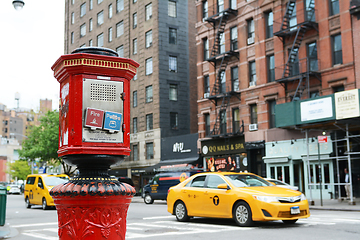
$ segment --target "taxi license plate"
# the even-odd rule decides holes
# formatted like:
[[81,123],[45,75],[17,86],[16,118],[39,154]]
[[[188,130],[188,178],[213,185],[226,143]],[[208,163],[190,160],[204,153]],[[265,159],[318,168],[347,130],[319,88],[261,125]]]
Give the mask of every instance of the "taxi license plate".
[[290,208],[290,213],[293,214],[299,214],[300,212],[300,208],[297,206],[293,207]]

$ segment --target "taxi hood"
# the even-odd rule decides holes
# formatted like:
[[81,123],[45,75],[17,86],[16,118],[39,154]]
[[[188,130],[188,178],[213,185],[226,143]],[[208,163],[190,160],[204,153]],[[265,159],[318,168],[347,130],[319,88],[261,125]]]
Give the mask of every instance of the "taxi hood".
[[289,189],[273,186],[260,186],[258,187],[235,187],[234,189],[239,192],[246,193],[253,195],[257,195],[274,196],[285,197],[283,196],[292,197],[301,195],[301,192]]

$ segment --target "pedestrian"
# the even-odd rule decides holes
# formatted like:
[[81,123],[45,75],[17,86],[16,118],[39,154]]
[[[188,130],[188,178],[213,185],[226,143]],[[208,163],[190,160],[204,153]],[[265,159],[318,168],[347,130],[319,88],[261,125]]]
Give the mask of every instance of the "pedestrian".
[[349,174],[347,168],[344,169],[345,177],[345,185],[346,199],[350,199],[350,183]]

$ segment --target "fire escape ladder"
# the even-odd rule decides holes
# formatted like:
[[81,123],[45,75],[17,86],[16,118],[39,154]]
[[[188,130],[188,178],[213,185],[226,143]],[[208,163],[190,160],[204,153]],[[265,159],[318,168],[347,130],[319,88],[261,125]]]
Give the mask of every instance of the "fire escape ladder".
[[294,41],[292,45],[292,47],[289,53],[288,59],[284,69],[283,76],[283,78],[287,78],[287,77],[291,76],[293,66],[298,63],[295,62],[297,57],[300,46],[304,37],[305,33],[307,30],[307,26],[303,25],[300,25],[295,36]]
[[306,85],[306,81],[304,81],[304,77],[302,76],[300,77],[299,78],[299,82],[293,97],[292,101],[300,100],[303,92],[304,92],[307,87]]
[[222,14],[219,18],[219,24],[216,31],[216,35],[212,50],[210,58],[212,58],[218,55],[219,54],[221,37],[222,33],[224,33],[225,29],[225,28],[227,21],[229,15],[227,14]]
[[216,119],[216,121],[213,128],[211,132],[211,135],[226,135],[226,130],[225,128],[225,132],[221,133],[221,119],[222,121],[221,115],[223,112],[224,109],[225,111],[230,101],[231,95],[227,94],[222,97],[222,102],[220,108],[218,109],[218,113]]
[[287,4],[286,10],[286,14],[285,12],[281,26],[281,30],[285,30],[289,28],[290,26],[290,19],[293,13],[294,9],[296,5],[296,0],[289,0]]
[[225,92],[224,89],[221,89],[222,82],[221,82],[224,76],[226,68],[228,64],[228,62],[226,59],[226,55],[222,56],[220,66],[217,73],[215,83],[212,90],[211,95],[211,96],[215,96],[223,92]]

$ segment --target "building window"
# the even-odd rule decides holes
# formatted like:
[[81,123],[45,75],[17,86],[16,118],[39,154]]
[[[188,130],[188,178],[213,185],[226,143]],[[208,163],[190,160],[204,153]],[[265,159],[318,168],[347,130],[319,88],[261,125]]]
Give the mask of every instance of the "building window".
[[86,13],[86,2],[82,4],[81,3],[80,10],[80,17],[83,17]]
[[136,73],[133,78],[134,81],[137,80],[137,73]]
[[154,155],[153,144],[152,142],[150,143],[146,143],[146,159],[154,159]]
[[343,60],[342,59],[342,45],[341,34],[336,35],[332,36],[331,35],[332,44],[332,48],[333,62],[333,66],[338,64],[342,64]]
[[178,86],[175,84],[170,84],[169,87],[169,100],[172,101],[177,101],[178,90]]
[[71,32],[71,44],[75,43],[74,42],[74,32]]
[[236,108],[232,110],[232,114],[233,114],[232,118],[233,128],[233,133],[241,132],[240,131],[240,112],[238,108]]
[[169,44],[177,44],[177,29],[173,28],[169,28]]
[[151,19],[152,17],[152,3],[149,3],[149,4],[145,6],[145,20],[147,21]]
[[210,88],[209,75],[205,75],[204,78],[204,98],[205,98],[209,97],[210,93]]
[[93,46],[93,40],[91,38],[89,41],[89,46]]
[[178,129],[178,113],[176,112],[170,112],[170,128],[173,129]]
[[80,28],[80,37],[84,37],[86,34],[86,24],[85,23],[81,25]]
[[92,18],[90,19],[89,20],[89,31],[90,33],[93,29],[93,22]]
[[273,12],[269,11],[271,12],[265,13],[266,25],[266,38],[270,38],[273,37]]
[[202,4],[202,15],[203,21],[208,18],[208,3],[207,1],[203,1]]
[[219,54],[221,54],[225,53],[225,35],[226,34],[222,33],[220,35],[220,41],[219,50]]
[[247,21],[247,29],[248,35],[247,44],[249,45],[254,43],[255,37],[255,31],[254,20],[252,19],[248,20]]
[[217,8],[219,14],[221,12],[224,11],[224,0],[217,0]]
[[74,24],[75,22],[75,14],[73,11],[71,14],[71,24]]
[[137,91],[133,91],[133,106],[134,108],[137,107]]
[[89,10],[92,10],[93,8],[93,0],[89,0]]
[[296,5],[295,3],[293,11],[290,17],[289,24],[289,26],[291,31],[296,30],[297,20],[297,14]]
[[134,30],[137,26],[137,13],[134,13],[133,16],[133,28]]
[[176,17],[176,2],[174,1],[169,0],[168,3],[168,16],[171,17]]
[[137,38],[133,39],[133,53],[134,55],[137,54]]
[[237,8],[237,0],[230,0],[230,8],[236,10]]
[[133,4],[135,4],[137,1],[138,0],[133,0]]
[[153,67],[152,58],[149,58],[145,60],[146,62],[145,66],[146,68],[146,75],[148,75],[152,74],[153,70]]
[[133,154],[133,161],[138,161],[139,160],[138,155],[138,145],[133,145],[132,156]]
[[173,72],[177,72],[177,57],[175,56],[169,56],[169,71]]
[[256,86],[256,66],[255,61],[251,61],[250,63],[249,61],[249,86]]
[[205,135],[208,136],[210,135],[210,115],[208,114],[204,114],[205,128]]
[[137,129],[137,119],[135,116],[133,119],[133,133],[137,133],[138,132]]
[[231,41],[231,50],[233,51],[237,49],[238,47],[238,40],[237,27],[233,27],[230,29]]
[[239,87],[238,69],[238,67],[232,67],[231,70],[231,75],[232,87],[232,91],[238,91],[240,90]]
[[340,92],[344,91],[345,90],[343,85],[339,85],[341,86],[337,86],[332,88],[333,92],[333,93]]
[[120,11],[124,10],[124,0],[117,0],[116,3],[116,8],[117,12],[122,12]]
[[209,42],[208,38],[204,38],[206,39],[203,39],[203,55],[204,59],[202,60],[206,60],[210,57],[209,52]]
[[124,31],[124,24],[122,20],[121,22],[117,23],[116,26],[116,37],[119,37],[123,35]]
[[329,14],[330,16],[334,15],[339,14],[339,0],[329,0],[330,2],[330,14]]
[[103,47],[104,45],[103,37],[103,33],[102,33],[98,35],[97,38],[97,46],[99,47]]
[[220,93],[226,93],[226,73],[223,69],[220,73]]
[[98,13],[97,16],[97,23],[98,25],[102,25],[104,22],[104,12],[102,11]]
[[151,30],[147,32],[146,32],[145,36],[146,44],[146,48],[148,48],[152,46],[152,30]]
[[145,90],[146,90],[146,103],[152,102],[153,100],[153,90],[152,85],[148,86],[147,86]]
[[103,2],[103,0],[97,0],[97,4],[99,4]]
[[269,128],[274,128],[276,127],[275,122],[275,109],[276,101],[274,100],[270,100],[272,101],[268,101],[268,109],[269,117],[268,115],[269,119]]
[[255,104],[251,105],[250,106],[250,120],[251,124],[257,124],[258,120],[256,119],[258,118],[257,113],[257,105]]
[[111,42],[112,42],[112,31],[113,33],[112,29],[113,30],[111,26],[108,30],[108,41]]
[[268,82],[274,82],[275,80],[275,66],[274,55],[270,55],[268,56],[267,57],[267,64],[268,78]]
[[79,47],[82,48],[86,47],[86,44],[84,44]]
[[227,128],[226,123],[227,119],[226,114],[226,110],[221,110],[220,113],[220,134],[225,134],[227,132],[226,129]]
[[317,50],[317,44],[316,42],[312,42],[312,43],[307,44],[307,52],[309,64],[309,70],[312,71],[318,71],[318,67]]
[[153,114],[147,114],[146,117],[146,131],[152,130],[153,128]]
[[119,57],[124,57],[124,46],[123,45],[119,46],[117,49],[116,47],[116,52],[117,52]]
[[111,19],[113,14],[113,10],[112,5],[111,3],[108,7],[108,18]]

